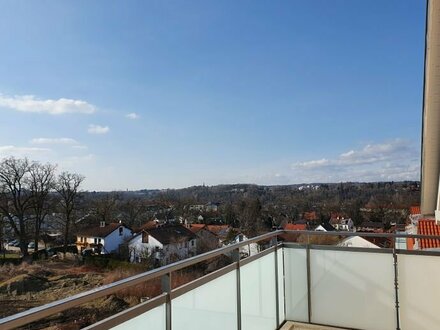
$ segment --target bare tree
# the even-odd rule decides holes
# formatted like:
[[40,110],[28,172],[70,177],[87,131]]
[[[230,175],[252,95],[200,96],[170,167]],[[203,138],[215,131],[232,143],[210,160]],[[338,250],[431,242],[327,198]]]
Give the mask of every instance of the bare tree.
[[77,206],[80,191],[79,189],[82,182],[84,181],[85,177],[81,175],[73,173],[67,172],[62,172],[57,179],[56,186],[56,190],[60,197],[60,205],[63,212],[64,218],[64,253],[66,253],[72,220],[73,214]]
[[49,194],[55,187],[55,172],[56,166],[48,164],[33,163],[30,167],[30,190],[32,198],[31,201],[31,208],[33,212],[33,216],[35,221],[34,235],[35,245],[34,250],[38,252],[38,244],[40,236],[41,227],[47,215],[51,209]]
[[104,195],[96,199],[92,202],[95,217],[101,222],[110,223],[114,219],[116,212],[117,208],[117,204],[119,197],[117,193],[105,193]]
[[142,215],[144,211],[145,207],[144,201],[138,198],[131,198],[121,203],[120,208],[121,214],[123,218],[124,223],[130,226],[138,226],[142,225]]
[[0,209],[7,219],[20,243],[20,248],[21,252],[24,257],[28,256],[28,243],[29,239],[27,226],[29,218],[28,213],[32,205],[32,195],[30,189],[30,171],[32,164],[27,158],[21,159],[11,157],[5,159],[0,162]]

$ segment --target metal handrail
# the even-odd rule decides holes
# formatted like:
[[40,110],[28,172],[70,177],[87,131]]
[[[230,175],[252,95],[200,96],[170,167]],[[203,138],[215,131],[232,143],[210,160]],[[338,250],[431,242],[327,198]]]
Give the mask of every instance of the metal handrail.
[[237,243],[230,245],[211,251],[149,271],[109,284],[56,301],[40,306],[0,319],[0,327],[3,329],[9,329],[27,324],[93,300],[116,292],[128,287],[136,285],[149,280],[163,276],[220,255],[237,250],[242,247],[278,236],[282,234],[303,234],[309,236],[337,236],[350,237],[357,236],[394,238],[398,237],[426,239],[440,239],[440,236],[430,235],[424,235],[397,233],[380,233],[348,232],[332,231],[328,232],[322,231],[288,230],[277,230]]

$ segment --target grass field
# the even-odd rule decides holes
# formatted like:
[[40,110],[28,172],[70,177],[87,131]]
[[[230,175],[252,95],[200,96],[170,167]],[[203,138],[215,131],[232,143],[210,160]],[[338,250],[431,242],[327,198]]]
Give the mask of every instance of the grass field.
[[16,253],[4,253],[6,254],[1,253],[0,256],[1,259],[16,259],[20,258],[20,255]]

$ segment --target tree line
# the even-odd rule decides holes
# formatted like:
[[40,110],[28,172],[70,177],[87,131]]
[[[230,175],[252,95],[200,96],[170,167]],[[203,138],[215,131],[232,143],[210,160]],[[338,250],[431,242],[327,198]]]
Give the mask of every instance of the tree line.
[[34,250],[37,251],[41,233],[41,229],[48,215],[56,209],[63,226],[64,250],[66,251],[74,213],[78,205],[81,190],[80,189],[85,177],[79,174],[65,171],[57,174],[57,166],[49,163],[44,164],[36,161],[32,161],[27,158],[19,158],[9,157],[0,161],[0,209],[1,223],[9,225],[18,241],[21,252],[24,257],[29,255],[28,248],[29,242],[34,241]]

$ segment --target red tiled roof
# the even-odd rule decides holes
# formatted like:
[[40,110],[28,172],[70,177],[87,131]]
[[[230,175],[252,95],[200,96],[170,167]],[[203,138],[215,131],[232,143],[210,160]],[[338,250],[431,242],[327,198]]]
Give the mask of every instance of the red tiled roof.
[[229,231],[232,228],[228,225],[207,225],[207,229],[211,232],[220,237],[225,237],[227,236]]
[[144,230],[149,230],[157,227],[157,223],[155,221],[151,220],[142,225],[134,231],[137,233],[138,233]]
[[231,228],[229,225],[215,225],[195,224],[191,224],[189,229],[194,233],[196,233],[203,229],[205,229],[216,235],[220,237],[225,237],[228,233]]
[[287,223],[284,227],[283,229],[286,230],[305,230],[307,229],[307,225],[305,224],[297,224]]
[[410,209],[410,214],[413,215],[417,214],[421,214],[420,206],[411,206]]
[[331,212],[330,219],[331,220],[339,220],[346,217],[345,215],[339,212]]
[[194,233],[196,233],[200,231],[201,230],[207,226],[204,224],[190,224],[190,225],[189,229]]
[[419,246],[420,249],[436,248],[440,248],[440,225],[435,224],[435,220],[427,219],[422,219],[418,221],[418,234],[421,235],[432,235],[439,236],[439,239],[420,239]]

